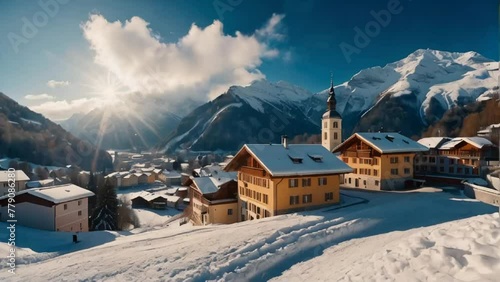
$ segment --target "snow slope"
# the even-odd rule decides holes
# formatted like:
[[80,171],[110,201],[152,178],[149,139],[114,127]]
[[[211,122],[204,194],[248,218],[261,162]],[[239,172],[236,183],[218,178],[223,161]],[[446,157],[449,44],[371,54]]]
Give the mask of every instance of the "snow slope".
[[278,281],[329,281],[333,280],[346,281],[491,281],[498,281],[500,273],[500,218],[498,213],[490,215],[485,215],[414,230],[391,233],[348,241],[327,249],[324,254],[309,261],[295,265],[274,280]]
[[[399,193],[343,191],[346,196],[364,198],[370,202],[335,210],[321,210],[280,216],[230,225],[215,225],[200,227],[184,226],[171,227],[128,236],[118,237],[113,241],[81,251],[50,258],[41,258],[39,263],[19,266],[16,276],[11,276],[6,272],[0,272],[0,280],[23,281],[97,280],[102,281],[199,281],[214,280],[237,281],[262,281],[274,278],[279,281],[324,279],[332,281],[344,277],[352,264],[352,280],[362,280],[356,274],[366,266],[368,276],[371,272],[376,277],[394,279],[402,277],[412,280],[461,273],[465,275],[486,278],[500,275],[498,268],[499,249],[488,245],[498,243],[499,227],[492,215],[476,216],[496,212],[496,208],[463,197],[459,192],[452,194],[429,188],[415,192]],[[463,254],[450,248],[465,249],[469,247],[471,252],[469,264],[454,263],[453,258]],[[427,272],[419,274],[427,253],[432,260]],[[331,259],[325,257],[343,249],[345,255]],[[390,242],[391,256],[383,255],[383,246]],[[412,252],[404,248],[405,244],[420,252],[415,260]],[[469,228],[462,222],[453,222],[438,226],[433,225],[465,218]],[[38,242],[24,242],[25,247],[52,239],[44,237]],[[294,274],[308,271],[311,275],[302,279]],[[434,229],[453,230],[447,234],[440,231],[427,233]],[[405,276],[397,276],[397,268],[404,270]],[[426,235],[433,244],[419,239]],[[394,262],[394,258],[401,259],[401,263]],[[419,259],[420,263],[410,262]],[[316,272],[314,267],[322,271]]]

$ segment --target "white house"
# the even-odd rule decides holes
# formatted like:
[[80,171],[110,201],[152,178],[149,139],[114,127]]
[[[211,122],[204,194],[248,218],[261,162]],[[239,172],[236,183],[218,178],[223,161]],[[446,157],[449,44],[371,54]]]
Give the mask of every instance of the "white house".
[[[73,232],[80,231],[84,232],[89,230],[88,221],[88,198],[94,195],[91,191],[72,184],[64,185],[27,189],[16,194],[15,198],[15,217],[17,224],[38,229]],[[0,221],[6,221],[11,218],[8,217],[8,195],[0,197]]]
[[26,182],[30,180],[28,176],[21,170],[16,170],[15,173],[15,177],[10,177],[10,173],[11,174],[15,172],[5,171],[0,171],[0,196],[5,195],[8,193],[9,185],[9,181],[13,181],[14,183],[14,187],[16,192],[22,191],[22,190],[26,189]]

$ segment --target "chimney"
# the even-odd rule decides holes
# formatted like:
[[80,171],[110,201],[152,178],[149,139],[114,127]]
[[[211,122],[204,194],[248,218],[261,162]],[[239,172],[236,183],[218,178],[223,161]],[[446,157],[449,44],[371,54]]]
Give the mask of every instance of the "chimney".
[[288,144],[287,135],[282,135],[282,143],[285,149],[288,149]]

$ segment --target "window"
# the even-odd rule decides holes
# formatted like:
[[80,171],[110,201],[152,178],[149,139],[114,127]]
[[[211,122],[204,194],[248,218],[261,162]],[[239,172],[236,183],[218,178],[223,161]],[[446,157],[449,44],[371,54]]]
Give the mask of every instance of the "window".
[[440,158],[440,160],[439,158],[440,164],[444,164],[444,158]]
[[290,196],[290,205],[295,205],[299,204],[299,196]]
[[378,170],[374,169],[373,171],[373,175],[376,176],[378,176]]
[[289,187],[292,188],[298,187],[298,179],[289,179]]
[[338,133],[336,132],[334,132],[334,140],[337,140],[338,138]]
[[263,195],[263,202],[266,204],[268,204],[268,195],[264,194]]
[[63,208],[65,209],[63,210],[67,210],[67,204],[64,204]]
[[351,184],[351,178],[348,178],[348,183]]
[[324,135],[324,140],[327,140],[327,132],[325,132]]
[[303,178],[302,181],[302,187],[307,187],[311,186],[311,178]]
[[375,186],[379,186],[379,181],[377,180],[375,180]]
[[405,156],[404,158],[404,162],[409,163],[410,161],[410,157],[409,156]]
[[228,209],[227,211],[227,215],[233,215],[233,209]]
[[349,162],[349,158],[345,157],[341,159],[344,161],[342,162],[348,163]]
[[82,230],[83,229],[82,224],[80,221],[80,230]]
[[404,174],[407,174],[405,175],[410,174],[410,169],[408,168],[404,168]]
[[325,122],[324,123],[324,128],[327,128],[327,124],[329,123]]
[[454,173],[454,167],[449,167],[449,173]]
[[338,122],[334,121],[336,122],[333,122],[333,128],[338,128]]
[[454,159],[449,159],[449,164],[452,165],[456,162],[455,161]]
[[393,163],[398,163],[398,157],[391,157],[390,159],[390,163],[395,164]]
[[391,169],[391,175],[398,175],[398,169]]
[[82,211],[78,211],[78,216],[81,216],[82,215]]
[[356,164],[357,162],[357,158],[353,158],[353,163]]
[[327,178],[325,177],[321,177],[319,178],[318,179],[318,186],[328,185],[327,184]]
[[81,200],[78,200],[78,206],[80,206],[82,202]]
[[436,158],[434,157],[429,157],[429,162],[431,163],[435,163],[436,162]]
[[366,185],[366,180],[363,180],[363,185],[367,186]]
[[303,203],[311,203],[312,201],[312,194],[306,194],[308,195],[303,195]]
[[378,165],[378,159],[377,158],[373,158],[372,160],[372,164],[374,165]]
[[333,192],[328,192],[330,193],[325,193],[325,199],[326,203],[328,201],[332,201],[333,199]]

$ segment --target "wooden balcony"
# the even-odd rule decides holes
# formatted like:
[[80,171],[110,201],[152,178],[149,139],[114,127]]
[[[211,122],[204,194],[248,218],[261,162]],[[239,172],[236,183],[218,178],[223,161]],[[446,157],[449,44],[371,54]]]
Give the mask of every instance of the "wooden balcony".
[[356,151],[345,151],[344,156],[346,157],[350,157],[367,158],[371,158],[372,156],[372,150],[370,149],[359,149]]
[[251,167],[247,166],[242,166],[240,172],[251,175],[259,177],[264,177],[266,176],[266,172],[264,169]]

